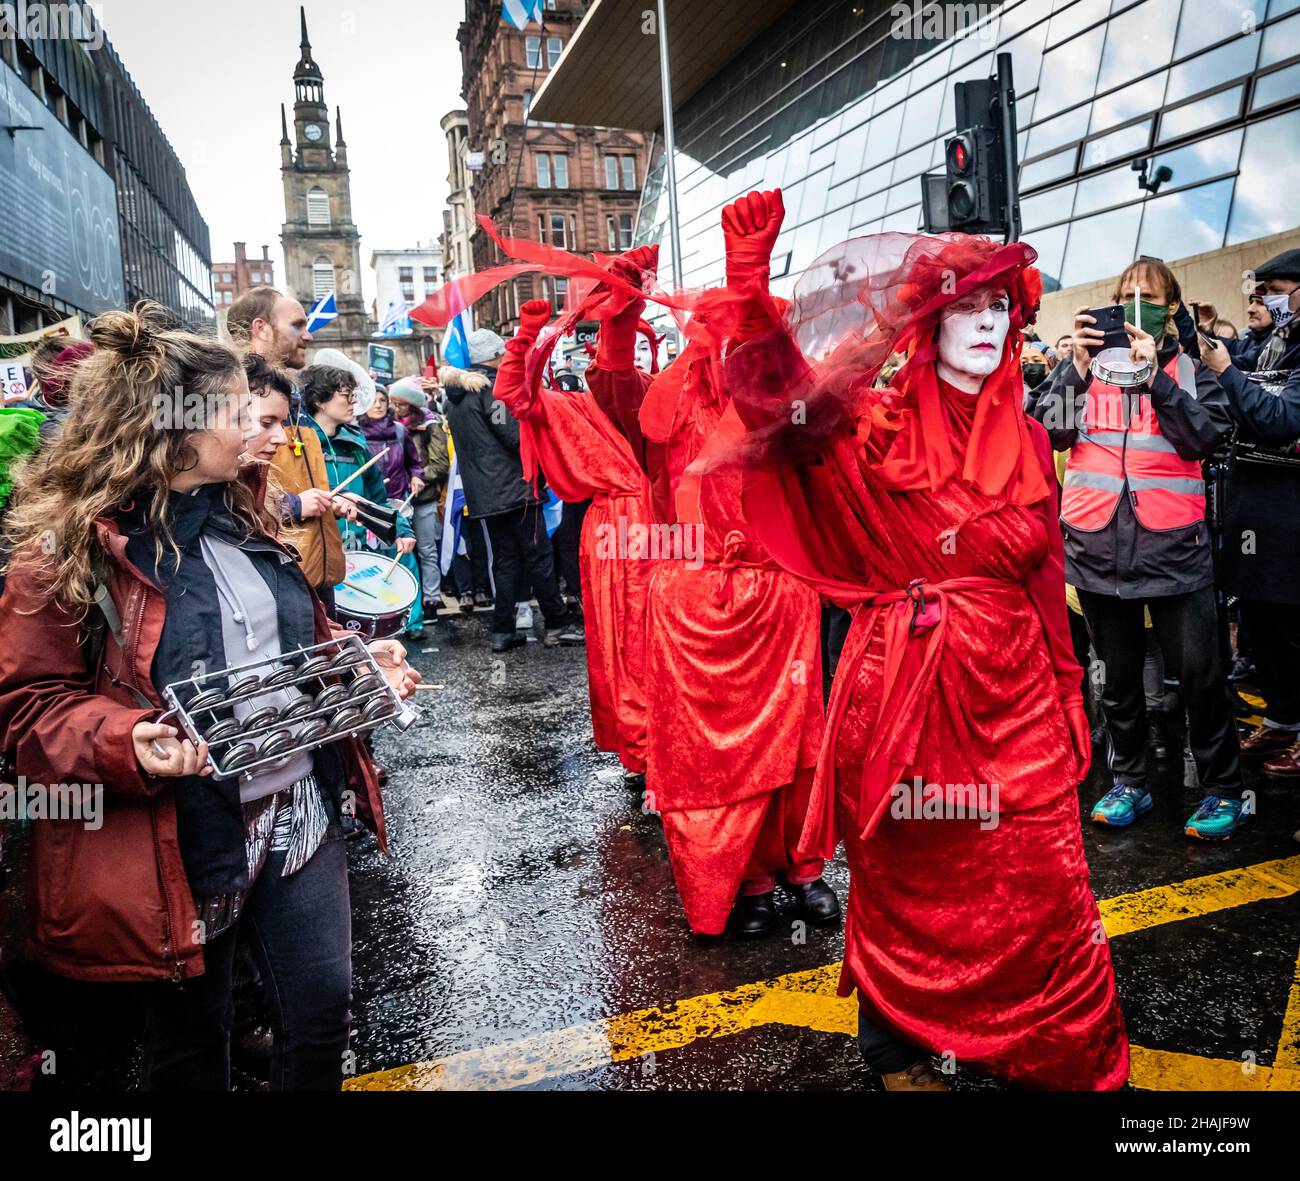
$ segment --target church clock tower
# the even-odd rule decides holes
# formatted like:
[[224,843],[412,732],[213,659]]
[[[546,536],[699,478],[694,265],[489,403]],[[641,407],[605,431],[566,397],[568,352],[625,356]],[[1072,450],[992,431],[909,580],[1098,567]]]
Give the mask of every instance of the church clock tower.
[[285,260],[285,286],[309,311],[321,296],[335,291],[339,317],[313,333],[315,347],[336,347],[366,368],[371,326],[362,298],[359,233],[352,219],[349,171],[340,115],[336,108],[333,135],[325,102],[322,72],[312,57],[304,9],[300,9],[302,31],[301,55],[294,74],[295,96],[292,141],[285,107],[281,106],[282,126],[281,151],[285,214],[281,237]]

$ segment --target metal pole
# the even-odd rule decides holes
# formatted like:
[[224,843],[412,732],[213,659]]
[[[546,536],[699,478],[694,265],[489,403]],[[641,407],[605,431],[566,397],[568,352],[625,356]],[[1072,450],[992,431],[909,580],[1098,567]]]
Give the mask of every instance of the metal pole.
[[1007,243],[1018,241],[1020,234],[1020,214],[1018,196],[1017,129],[1011,53],[999,53],[996,60],[999,115],[1004,151],[1006,218]]
[[668,35],[665,0],[657,0],[658,18],[658,34],[660,57],[662,113],[663,117],[666,182],[669,200],[669,216],[674,284],[679,287],[684,286],[676,188],[675,147],[671,77],[669,61]]

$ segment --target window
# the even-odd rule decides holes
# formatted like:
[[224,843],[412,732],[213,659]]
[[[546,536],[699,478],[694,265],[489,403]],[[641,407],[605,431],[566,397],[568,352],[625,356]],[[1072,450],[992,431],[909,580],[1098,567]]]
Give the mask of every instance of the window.
[[546,153],[534,152],[538,187],[547,188],[551,187],[550,158]]
[[637,187],[636,183],[635,160],[633,156],[624,156],[622,159],[622,167],[623,189],[630,191],[635,191]]
[[1276,103],[1290,99],[1300,92],[1300,65],[1295,65],[1260,77],[1256,83],[1251,105],[1252,110],[1259,110]]
[[1166,112],[1161,118],[1159,136],[1159,142],[1165,142],[1223,122],[1236,116],[1240,110],[1243,91],[1243,87],[1239,85]]
[[523,117],[525,122],[529,121],[531,107],[534,95],[533,89],[529,88],[524,90],[522,95]]
[[413,279],[413,268],[409,266],[399,266],[398,271],[399,281],[403,283],[410,283]]
[[[1041,82],[1035,106],[1035,115],[1041,117],[1054,114],[1084,100],[1092,97],[1106,28],[1103,24],[1051,51],[1042,58]],[[1017,90],[1024,84],[1019,81],[1019,62],[1015,62],[1015,73]]]
[[1293,205],[1287,200],[1279,200],[1279,194],[1294,193],[1300,185],[1300,160],[1293,147],[1300,137],[1300,112],[1293,111],[1252,125],[1247,129],[1227,236],[1227,245],[1292,229],[1296,219]]
[[544,213],[538,215],[539,233],[539,241],[560,248],[568,248],[568,243],[566,239],[566,221],[564,213]]
[[437,282],[437,269],[434,267],[427,266],[423,268],[423,281],[426,287],[436,286]]
[[553,168],[556,188],[569,188],[567,153],[558,153],[553,156]]
[[569,188],[568,161],[567,153],[557,153],[553,155],[542,152],[534,152],[537,175],[537,186],[543,188]]
[[326,256],[320,256],[314,262],[312,268],[312,288],[314,297],[318,299],[335,290],[334,266]]
[[1071,223],[1060,279],[1061,287],[1068,287],[1120,273],[1135,256],[1135,246],[1142,205],[1136,202],[1125,207]]
[[331,221],[330,201],[328,196],[322,189],[314,188],[307,193],[307,220],[309,225],[329,225]]
[[629,250],[632,246],[633,230],[633,216],[629,214],[607,215],[607,249],[612,252]]
[[1142,231],[1138,241],[1138,253],[1161,258],[1178,258],[1218,249],[1222,244],[1232,195],[1233,179],[1229,179],[1148,200],[1145,204]]
[[540,36],[526,36],[525,41],[526,62],[527,68],[536,69],[540,68]]
[[619,163],[617,157],[608,155],[604,157],[605,181],[605,187],[610,190],[619,188]]
[[558,62],[563,50],[563,42],[561,38],[557,37],[549,37],[547,42],[548,68],[554,68]]

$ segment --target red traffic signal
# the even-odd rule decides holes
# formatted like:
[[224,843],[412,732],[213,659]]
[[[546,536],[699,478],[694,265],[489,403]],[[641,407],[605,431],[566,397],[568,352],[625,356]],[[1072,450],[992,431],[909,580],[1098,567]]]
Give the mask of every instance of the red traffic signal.
[[965,175],[970,171],[973,153],[970,141],[963,135],[958,135],[948,141],[946,148],[947,163],[950,174]]

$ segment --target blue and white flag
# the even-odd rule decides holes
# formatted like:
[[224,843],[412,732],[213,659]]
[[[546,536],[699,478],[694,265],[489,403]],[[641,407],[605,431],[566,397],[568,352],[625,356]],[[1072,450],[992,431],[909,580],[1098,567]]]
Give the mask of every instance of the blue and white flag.
[[390,301],[383,320],[376,335],[383,337],[398,337],[411,335],[413,330],[409,313],[410,305],[403,301]]
[[469,552],[462,534],[462,528],[467,519],[464,515],[466,501],[463,484],[453,443],[444,508],[443,529],[439,559],[442,573],[448,573],[457,554],[465,555]]
[[446,363],[457,368],[467,368],[471,363],[467,337],[473,329],[472,318],[472,309],[466,308],[450,320],[445,333],[442,345],[443,357]]
[[519,30],[523,30],[530,21],[542,22],[542,8],[543,0],[503,0],[503,18]]
[[307,314],[307,332],[314,332],[325,326],[338,317],[335,291],[332,291],[321,297]]

